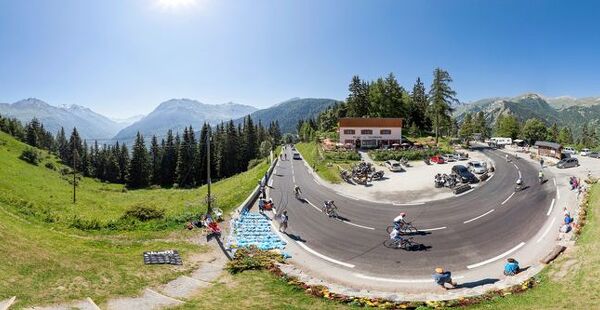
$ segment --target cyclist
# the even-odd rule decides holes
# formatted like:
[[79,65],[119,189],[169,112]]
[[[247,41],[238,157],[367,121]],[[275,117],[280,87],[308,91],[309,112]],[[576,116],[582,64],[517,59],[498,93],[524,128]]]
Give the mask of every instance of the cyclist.
[[544,179],[544,175],[542,170],[539,170],[538,177],[540,183],[542,183],[543,179]]
[[328,215],[330,215],[332,212],[335,207],[336,209],[336,207],[333,200],[329,200],[324,202],[323,211]]
[[516,187],[514,187],[518,190],[522,189],[523,183],[522,179],[523,178],[519,177],[516,182]]
[[393,223],[394,229],[400,230],[406,223],[405,218],[406,214],[405,212],[401,212],[395,219],[394,217]]
[[295,185],[294,188],[294,192],[296,196],[296,197],[300,197],[301,191],[300,187],[297,185]]
[[389,235],[390,239],[395,241],[399,243],[403,241],[403,238],[402,238],[400,233],[398,229],[394,228],[390,233]]

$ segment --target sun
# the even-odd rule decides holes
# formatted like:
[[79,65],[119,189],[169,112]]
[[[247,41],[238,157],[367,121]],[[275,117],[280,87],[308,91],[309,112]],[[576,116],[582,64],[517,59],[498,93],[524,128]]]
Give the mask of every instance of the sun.
[[197,0],[157,0],[157,5],[162,8],[165,9],[173,9],[189,7],[193,6],[197,4]]

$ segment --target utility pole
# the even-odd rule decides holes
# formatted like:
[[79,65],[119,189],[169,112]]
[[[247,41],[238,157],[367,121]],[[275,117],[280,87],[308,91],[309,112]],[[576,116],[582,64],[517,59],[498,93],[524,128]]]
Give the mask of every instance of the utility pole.
[[207,146],[207,214],[211,214],[212,210],[211,205],[211,173],[210,175],[211,167],[211,154],[210,147],[211,141],[210,130],[207,134],[207,142],[206,140]]
[[73,149],[73,155],[72,153],[73,159],[73,202],[75,205],[76,201],[76,158],[78,154],[77,155],[77,151],[74,146]]

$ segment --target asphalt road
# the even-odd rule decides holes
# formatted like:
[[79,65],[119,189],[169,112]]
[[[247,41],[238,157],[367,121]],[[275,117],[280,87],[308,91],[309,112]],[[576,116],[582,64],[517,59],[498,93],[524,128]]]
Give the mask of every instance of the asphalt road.
[[[506,161],[503,153],[487,149],[481,150],[496,161],[496,174],[477,189],[460,196],[418,205],[408,205],[402,206],[354,200],[340,195],[315,181],[302,160],[293,160],[288,148],[288,160],[280,161],[273,178],[271,195],[279,212],[288,210],[289,222],[288,235],[321,255],[343,264],[354,265],[352,270],[376,276],[398,275],[413,276],[429,274],[434,266],[443,266],[454,271],[476,268],[478,264],[518,247],[521,242],[526,242],[536,234],[543,224],[555,193],[555,188],[551,176],[545,175],[550,180],[543,185],[538,184],[537,176],[539,168],[523,160]],[[422,245],[419,249],[412,251],[386,248],[383,244],[389,237],[386,228],[391,225],[392,219],[403,211],[407,213],[407,218],[420,232],[412,236],[414,242]],[[320,210],[324,200],[334,200],[338,207],[341,220],[327,217]],[[520,172],[527,188],[515,193],[514,184]],[[293,192],[294,184],[301,186],[303,200],[296,199]]]

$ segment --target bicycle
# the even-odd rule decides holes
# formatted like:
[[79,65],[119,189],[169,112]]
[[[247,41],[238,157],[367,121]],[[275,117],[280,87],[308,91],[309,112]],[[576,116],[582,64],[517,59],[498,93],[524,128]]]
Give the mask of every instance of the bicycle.
[[415,244],[412,240],[412,238],[395,238],[393,239],[388,239],[384,242],[384,246],[388,248],[397,249],[403,249],[407,251],[412,250],[415,245]]
[[321,211],[330,217],[338,218],[339,217],[337,209],[337,206],[334,205],[330,207],[323,206]]
[[[418,231],[410,222],[406,222],[400,225],[400,227],[399,232],[404,235],[416,234]],[[391,225],[386,228],[388,234],[392,232],[392,231],[395,227],[395,225]]]
[[297,200],[301,200],[301,196],[300,192],[296,191],[294,191],[295,195],[295,197]]

